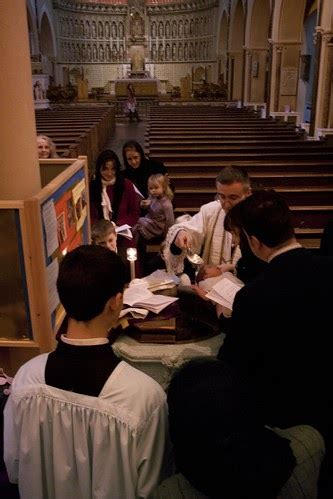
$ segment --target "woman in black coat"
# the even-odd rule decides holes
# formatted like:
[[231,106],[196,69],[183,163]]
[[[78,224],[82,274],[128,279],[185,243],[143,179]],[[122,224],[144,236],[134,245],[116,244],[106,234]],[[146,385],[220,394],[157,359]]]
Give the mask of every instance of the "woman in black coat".
[[128,140],[123,146],[123,158],[125,170],[121,173],[135,185],[142,195],[145,200],[148,195],[148,179],[150,175],[160,173],[166,176],[167,172],[166,168],[162,162],[155,160],[146,158],[143,150],[140,144],[133,140]]

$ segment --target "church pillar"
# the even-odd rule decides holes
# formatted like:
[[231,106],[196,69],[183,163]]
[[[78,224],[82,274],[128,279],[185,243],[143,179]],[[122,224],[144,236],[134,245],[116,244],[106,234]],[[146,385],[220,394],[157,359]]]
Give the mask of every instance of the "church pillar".
[[268,50],[265,48],[258,48],[254,49],[247,49],[246,52],[245,75],[245,85],[244,98],[246,102],[265,102],[266,67],[267,63]]
[[0,71],[1,75],[0,82],[0,112],[2,124],[2,131],[0,135],[1,165],[0,199],[6,200],[27,198],[37,193],[40,188],[40,179],[36,139],[36,133],[34,113],[29,45],[29,40],[25,0],[0,2]]
[[297,101],[297,95],[301,46],[300,43],[273,42],[272,64],[270,102],[270,111],[283,111],[285,106],[288,106],[292,111],[296,111]]
[[243,68],[243,50],[238,52],[230,52],[229,55],[229,100],[242,100],[242,90]]
[[333,100],[333,91],[332,87],[333,75],[333,32],[324,32],[321,36],[321,44],[320,63],[317,93],[317,100],[315,121],[314,128],[325,128],[333,126],[332,120]]

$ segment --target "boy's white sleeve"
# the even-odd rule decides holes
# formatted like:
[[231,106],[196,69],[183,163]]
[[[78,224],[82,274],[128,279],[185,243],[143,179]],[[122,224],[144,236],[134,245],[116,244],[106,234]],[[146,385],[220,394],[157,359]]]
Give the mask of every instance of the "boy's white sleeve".
[[5,405],[4,414],[4,459],[9,479],[11,483],[18,483],[19,452],[19,441],[17,433],[17,429],[14,422],[14,415],[13,410],[12,399],[10,395]]

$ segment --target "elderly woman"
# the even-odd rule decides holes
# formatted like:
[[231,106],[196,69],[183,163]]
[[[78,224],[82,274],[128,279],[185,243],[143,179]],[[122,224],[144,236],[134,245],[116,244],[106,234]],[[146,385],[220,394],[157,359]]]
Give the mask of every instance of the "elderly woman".
[[38,158],[40,159],[57,158],[58,156],[56,152],[56,147],[54,143],[48,136],[44,135],[38,135],[37,138],[37,142]]

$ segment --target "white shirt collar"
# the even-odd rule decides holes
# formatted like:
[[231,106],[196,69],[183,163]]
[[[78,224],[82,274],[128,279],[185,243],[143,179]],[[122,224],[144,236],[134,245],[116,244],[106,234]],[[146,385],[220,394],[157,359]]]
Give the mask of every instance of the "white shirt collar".
[[101,345],[109,343],[109,340],[106,338],[98,338],[78,339],[69,338],[64,334],[61,335],[61,340],[65,343],[70,345],[81,346],[92,346]]
[[284,253],[294,249],[300,248],[302,247],[301,244],[297,243],[292,243],[283,247],[278,250],[274,251],[270,256],[267,261],[270,262],[271,262],[272,259]]

